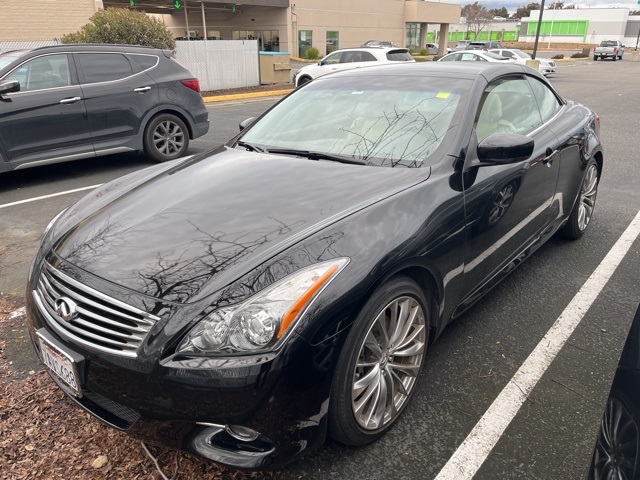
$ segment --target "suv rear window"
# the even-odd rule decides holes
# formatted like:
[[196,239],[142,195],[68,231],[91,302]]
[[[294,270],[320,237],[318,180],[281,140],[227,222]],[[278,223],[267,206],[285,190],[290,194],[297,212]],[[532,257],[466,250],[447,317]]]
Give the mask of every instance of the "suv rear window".
[[158,61],[159,61],[157,56],[153,55],[129,54],[129,58],[136,64],[140,67],[140,70],[146,70],[153,67],[157,65]]
[[387,60],[392,61],[412,61],[413,59],[409,53],[407,49],[400,49],[398,50],[391,50],[386,53]]

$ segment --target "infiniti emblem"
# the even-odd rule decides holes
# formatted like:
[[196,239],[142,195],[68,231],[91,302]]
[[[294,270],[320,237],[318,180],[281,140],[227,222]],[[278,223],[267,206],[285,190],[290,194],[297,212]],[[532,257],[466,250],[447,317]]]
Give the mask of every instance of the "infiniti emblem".
[[55,311],[64,321],[69,322],[73,319],[78,315],[77,308],[77,304],[72,300],[67,297],[62,297],[57,299],[55,303]]

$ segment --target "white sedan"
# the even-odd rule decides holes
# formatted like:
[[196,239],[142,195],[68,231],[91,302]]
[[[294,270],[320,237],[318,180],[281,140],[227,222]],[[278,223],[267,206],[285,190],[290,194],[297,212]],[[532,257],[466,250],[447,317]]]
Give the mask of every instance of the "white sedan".
[[438,61],[442,62],[445,61],[474,61],[493,62],[509,64],[510,63],[515,63],[513,59],[509,59],[503,56],[490,52],[479,50],[465,50],[451,53],[442,57]]
[[[519,49],[491,49],[490,52],[509,58],[514,60],[516,64],[526,65],[527,60],[531,59],[531,55]],[[537,58],[539,61],[539,70],[544,76],[556,73],[557,66],[555,61],[541,58]]]
[[358,48],[353,48],[337,50],[328,55],[318,62],[304,67],[300,69],[295,78],[295,86],[298,87],[316,78],[329,73],[356,68],[378,65],[389,63],[408,62],[416,62],[406,48],[388,47],[360,47]]

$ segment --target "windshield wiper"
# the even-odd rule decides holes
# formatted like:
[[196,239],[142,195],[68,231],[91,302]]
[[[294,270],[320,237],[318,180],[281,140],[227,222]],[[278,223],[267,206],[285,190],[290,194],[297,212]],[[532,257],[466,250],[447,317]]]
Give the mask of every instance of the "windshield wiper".
[[266,150],[267,153],[289,155],[294,155],[314,160],[328,160],[348,164],[367,165],[365,161],[351,157],[347,157],[343,156],[311,151],[303,150],[280,148],[272,148]]
[[265,151],[264,149],[253,144],[248,143],[240,140],[235,144],[238,146],[246,148],[247,150],[256,152],[260,153],[264,153]]

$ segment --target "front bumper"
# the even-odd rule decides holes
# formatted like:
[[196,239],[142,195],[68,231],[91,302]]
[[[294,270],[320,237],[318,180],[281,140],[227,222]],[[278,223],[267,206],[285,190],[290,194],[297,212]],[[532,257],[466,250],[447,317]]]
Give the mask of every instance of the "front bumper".
[[[55,346],[77,359],[78,372],[81,396],[75,395],[58,376],[49,372],[53,379],[75,403],[105,423],[146,441],[189,452],[210,460],[235,467],[252,469],[283,464],[303,452],[321,445],[326,437],[328,401],[331,373],[326,370],[324,361],[327,353],[322,346],[312,347],[300,337],[293,335],[280,352],[261,355],[194,359],[163,357],[159,350],[141,349],[137,358],[123,358],[74,343],[56,333],[36,304],[30,287],[27,292],[27,315],[29,332],[36,350],[41,355],[37,332],[48,337]],[[256,437],[236,435],[247,431],[257,433]]]

